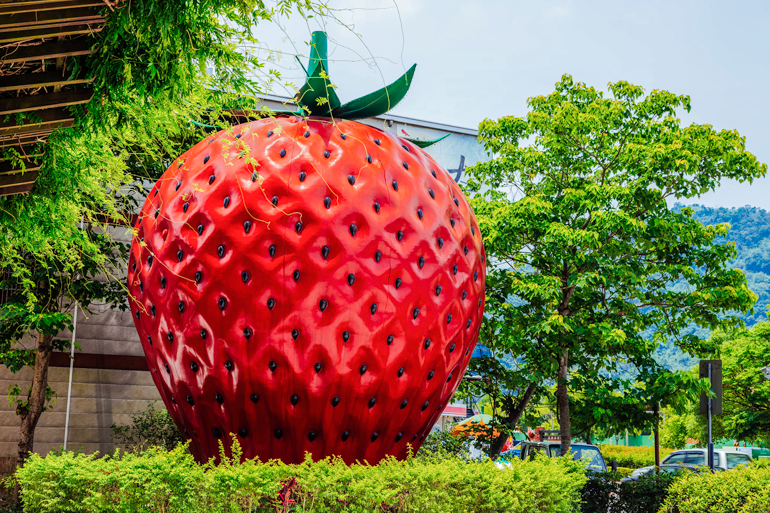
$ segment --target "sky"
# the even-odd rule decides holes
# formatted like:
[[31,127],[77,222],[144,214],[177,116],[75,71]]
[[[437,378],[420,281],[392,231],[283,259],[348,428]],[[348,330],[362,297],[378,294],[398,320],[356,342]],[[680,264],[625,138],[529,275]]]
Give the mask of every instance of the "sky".
[[[292,55],[301,54],[306,65],[310,31],[324,28],[329,35],[330,74],[342,102],[357,98],[395,80],[416,62],[416,75],[408,96],[390,113],[399,115],[476,129],[482,119],[527,114],[526,98],[552,92],[558,79],[567,72],[577,81],[606,90],[607,83],[625,80],[649,90],[662,89],[692,97],[692,111],[680,115],[683,123],[711,124],[717,129],[736,130],[746,138],[747,149],[765,163],[770,162],[770,28],[770,1],[612,1],[376,0],[330,0],[331,15],[304,20],[296,16],[256,27],[261,48],[269,47],[279,59],[275,65],[285,79],[301,86],[303,74]],[[715,192],[685,202],[712,206],[739,207],[747,204],[770,210],[770,176],[748,184],[725,180]],[[288,94],[278,87],[273,93]]]

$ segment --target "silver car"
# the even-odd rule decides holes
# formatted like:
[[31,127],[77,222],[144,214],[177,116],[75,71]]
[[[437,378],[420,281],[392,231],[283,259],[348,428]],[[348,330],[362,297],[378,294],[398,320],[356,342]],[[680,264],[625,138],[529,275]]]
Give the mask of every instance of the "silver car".
[[[703,466],[707,466],[707,459],[708,449],[692,449],[678,450],[673,452],[664,459],[660,464],[680,464],[694,467]],[[752,460],[750,455],[736,451],[728,450],[714,450],[714,467],[719,467],[729,470],[742,466],[750,464]]]

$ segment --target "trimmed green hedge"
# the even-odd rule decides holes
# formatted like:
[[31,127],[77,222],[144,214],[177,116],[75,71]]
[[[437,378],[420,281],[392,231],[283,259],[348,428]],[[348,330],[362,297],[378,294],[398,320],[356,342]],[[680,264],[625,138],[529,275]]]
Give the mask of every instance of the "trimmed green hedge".
[[770,512],[770,465],[756,462],[750,466],[724,472],[700,474],[687,473],[678,479],[670,486],[666,500],[659,512],[664,513],[751,513]]
[[35,455],[16,473],[21,485],[25,512],[184,512],[201,511],[206,513],[229,512],[297,511],[310,512],[346,511],[434,512],[438,511],[471,512],[561,512],[579,509],[579,492],[585,482],[581,465],[566,458],[512,462],[510,469],[498,470],[491,461],[468,463],[454,458],[411,458],[405,461],[387,460],[375,466],[363,464],[347,465],[340,460],[330,459],[314,463],[309,459],[301,465],[287,465],[277,462],[225,460],[221,465],[197,465],[182,445],[171,451],[153,448],[140,455],[130,453],[103,457],[67,453],[42,457]]

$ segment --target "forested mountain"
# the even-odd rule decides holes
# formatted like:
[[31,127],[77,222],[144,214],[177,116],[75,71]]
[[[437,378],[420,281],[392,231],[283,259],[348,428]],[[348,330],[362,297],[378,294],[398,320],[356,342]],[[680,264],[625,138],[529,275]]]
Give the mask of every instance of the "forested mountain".
[[[749,286],[759,297],[752,314],[741,315],[748,327],[767,319],[770,302],[770,212],[756,207],[748,206],[737,208],[714,208],[697,205],[691,205],[695,212],[694,217],[705,225],[713,224],[728,223],[732,226],[725,242],[731,241],[735,243],[738,253],[733,265],[745,272]],[[697,362],[683,354],[672,344],[659,348],[657,356],[659,361],[671,369],[689,369]],[[705,337],[709,335],[708,331],[692,329]],[[677,205],[674,209],[681,209],[682,205]]]

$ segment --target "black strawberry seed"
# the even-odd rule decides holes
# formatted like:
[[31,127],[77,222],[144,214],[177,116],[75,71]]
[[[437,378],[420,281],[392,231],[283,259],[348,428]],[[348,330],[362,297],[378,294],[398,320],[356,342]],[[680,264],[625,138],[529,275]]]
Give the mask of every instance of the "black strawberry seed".
[[324,200],[324,205],[326,209],[329,209],[331,204],[331,200],[329,197],[325,197]]
[[220,429],[218,428],[213,428],[212,432],[214,436],[218,439],[222,437],[222,434]]
[[304,137],[307,138],[310,136],[310,132],[308,131],[307,130],[304,134]]
[[428,407],[429,405],[429,401],[426,401],[422,406],[421,411],[425,411]]
[[299,270],[295,270],[293,274],[293,278],[296,283],[299,280],[300,276],[300,272]]
[[158,196],[157,195],[159,191],[157,188],[154,193],[154,196]]
[[474,271],[474,281],[477,281],[478,277],[478,272]]
[[328,257],[329,253],[329,247],[327,246],[323,246],[321,254],[322,254],[322,258],[326,259]]
[[281,149],[279,154],[281,158],[285,157],[286,153],[286,150],[285,149]]
[[278,198],[279,197],[276,196],[272,197],[271,202],[273,206],[276,206],[278,202]]
[[398,231],[397,234],[397,240],[400,241],[402,240],[404,235],[403,231]]
[[333,407],[335,407],[339,404],[340,400],[341,399],[337,396],[336,396],[332,399],[331,403]]
[[371,408],[376,404],[376,398],[371,398],[368,403],[368,407]]
[[295,340],[298,338],[299,334],[299,330],[297,329],[293,329],[291,334],[293,339]]
[[328,159],[330,156],[330,152],[327,150],[323,153],[324,157]]
[[438,240],[438,245],[440,249],[443,248],[443,244],[444,244],[443,238],[439,237]]
[[150,336],[149,337],[148,335],[147,340],[149,344],[149,345],[153,345],[152,342],[152,340]]
[[481,307],[482,301],[482,299],[479,299],[478,302],[478,307]]
[[372,164],[372,157],[369,155],[367,155],[366,159],[367,163]]
[[139,286],[140,292],[143,292],[143,282],[140,282]]
[[462,295],[462,299],[465,300],[467,296],[467,291],[463,291]]
[[245,438],[247,436],[248,432],[246,429],[242,428],[243,429],[239,429],[238,434],[241,438]]
[[298,404],[299,400],[299,399],[298,395],[295,394],[290,397],[290,401],[293,406],[295,406]]
[[271,137],[272,136],[274,132],[271,130],[269,131],[268,131],[266,135],[267,137]]
[[453,267],[453,274],[456,275],[458,271],[458,267],[459,266],[455,265]]
[[147,260],[149,268],[150,267],[152,266],[153,259],[152,255],[149,255]]
[[140,319],[140,312],[138,309],[135,313],[136,318],[139,319]]
[[475,230],[473,226],[471,226],[471,231],[473,236],[475,236]]
[[243,134],[240,133],[235,136],[237,138],[235,139],[239,139],[241,138]]
[[450,218],[450,222],[452,227],[454,228],[455,226],[455,220],[452,218]]
[[311,431],[311,432],[308,433],[308,439],[310,442],[314,441],[317,436],[317,434],[316,433]]
[[468,319],[468,320],[467,324],[466,329],[470,328],[471,324],[472,324],[471,319]]
[[453,199],[453,200],[456,206],[459,207],[459,200],[456,198]]
[[374,204],[374,208],[376,213],[379,213],[380,209],[380,204],[376,202]]
[[225,367],[228,371],[232,371],[234,367],[233,362],[229,360],[227,360],[224,365]]
[[282,431],[280,429],[276,429],[275,431],[274,429],[274,435],[276,439],[280,439],[283,435]]
[[441,292],[441,290],[442,290],[440,285],[437,285],[436,288],[436,296],[439,296]]
[[151,305],[150,310],[152,315],[155,316],[156,312],[155,305]]
[[409,168],[408,163],[404,162],[402,164],[405,169],[408,170]]
[[220,310],[224,310],[226,306],[226,302],[225,298],[219,298],[218,303]]
[[417,212],[419,219],[422,220],[423,218],[423,211],[422,209],[418,209]]
[[428,191],[432,199],[435,199],[435,194],[433,190],[431,189],[428,190]]
[[200,283],[202,280],[202,274],[199,270],[195,275],[195,279],[196,283]]
[[300,182],[304,182],[304,181],[306,177],[306,173],[303,171],[299,173],[299,178]]
[[367,366],[364,364],[363,366],[362,364],[359,370],[361,376],[362,375],[367,371]]
[[424,347],[426,350],[430,347],[431,343],[431,339],[426,339],[424,343]]
[[247,327],[246,329],[245,327],[243,332],[246,339],[249,340],[252,334],[252,333],[251,329]]
[[185,202],[183,205],[183,212],[186,213],[189,207],[189,203]]
[[371,442],[375,442],[377,439],[379,435],[378,432],[374,432],[371,438]]
[[136,269],[136,262],[133,262],[132,266],[132,270],[135,271]]
[[225,249],[224,245],[220,245],[217,249],[217,253],[220,259],[223,258],[225,253]]
[[408,152],[409,152],[409,148],[405,145],[402,145],[402,148],[406,150]]
[[322,312],[325,311],[328,305],[328,303],[326,299],[321,299],[319,303],[319,307]]
[[168,364],[164,364],[166,372],[170,374],[170,368]]
[[419,435],[415,434],[411,441],[412,442],[414,442],[417,438],[417,436]]
[[204,157],[203,163],[205,164],[210,160],[210,156],[205,156],[207,157]]
[[199,224],[197,228],[197,233],[200,235],[202,235],[204,228],[205,227],[201,224]]
[[395,438],[395,442],[399,442],[402,438],[402,434],[400,431]]
[[391,345],[394,340],[394,336],[393,335],[389,335],[387,338],[387,344],[390,345]]
[[257,180],[258,176],[256,172],[253,172],[251,176],[252,183],[253,182],[255,182]]
[[349,331],[344,331],[342,335],[343,342],[347,342],[349,339],[350,335]]
[[215,180],[215,176],[214,174],[210,175],[208,182],[210,186],[212,184]]
[[421,256],[418,261],[419,268],[422,269],[425,263],[425,261],[424,257]]
[[447,379],[446,381],[447,383],[451,381],[452,377],[452,374],[450,374]]
[[380,262],[381,256],[382,255],[380,251],[376,251],[375,256],[375,260],[378,264]]
[[378,304],[374,303],[370,306],[370,311],[373,316],[376,313],[377,309],[377,305]]
[[357,227],[355,224],[351,224],[349,229],[351,236],[355,236],[357,232]]
[[244,232],[248,234],[250,230],[251,226],[251,222],[247,220],[247,221],[244,222]]
[[300,233],[303,227],[303,226],[301,222],[297,222],[295,225],[295,229],[298,234]]
[[270,257],[274,257],[276,252],[276,247],[275,245],[271,245],[269,248],[269,253]]
[[402,282],[403,281],[399,278],[398,277],[395,281],[395,288],[397,289],[401,286]]
[[469,249],[466,245],[464,248],[464,253],[467,257],[468,251],[469,253]]
[[205,329],[201,329],[200,331],[200,335],[203,340],[205,340],[207,337],[207,331]]
[[400,409],[404,409],[408,404],[408,402],[409,401],[405,400],[401,403],[400,408]]
[[347,136],[345,133],[341,133],[340,135],[343,140],[346,140]]
[[224,400],[223,396],[219,393],[216,393],[215,395],[215,399],[218,404],[223,404]]
[[224,208],[228,208],[230,204],[231,201],[229,196],[227,197],[225,197],[223,204]]
[[315,371],[317,374],[320,373],[320,372],[322,368],[322,364],[319,362],[317,362],[314,366]]
[[178,304],[178,309],[180,313],[183,313],[185,309],[185,305],[184,303],[180,301]]
[[427,377],[427,379],[428,381],[432,379],[434,376],[434,371],[430,371]]
[[253,403],[258,403],[259,399],[259,395],[255,393],[253,394],[251,394],[250,398]]
[[270,363],[269,361],[269,366],[270,371],[274,372],[275,371],[277,367],[277,363],[275,361],[271,361]]
[[177,258],[180,263],[183,260],[184,254],[182,250],[178,250],[177,254]]
[[350,185],[354,185],[355,183],[355,176],[353,175],[348,175],[348,177],[347,178]]
[[392,188],[393,186],[394,191],[398,191],[398,182],[394,180],[393,182],[392,180]]
[[449,352],[451,353],[455,350],[455,346],[456,347],[454,343],[449,346]]
[[397,374],[399,378],[400,377],[404,374],[405,369],[403,367],[399,369]]
[[435,170],[431,170],[431,173],[434,178],[438,178],[437,177]]
[[348,431],[344,431],[342,434],[341,439],[343,442],[347,440],[349,436],[349,432]]
[[452,319],[452,315],[450,314],[448,314],[447,319],[447,324],[450,324]]
[[349,274],[347,278],[348,283],[351,287],[353,285],[355,281],[355,277],[354,274]]
[[269,298],[267,302],[267,305],[270,311],[271,310],[273,309],[275,305],[275,301],[273,298]]
[[157,220],[157,218],[159,214],[159,210],[156,210],[154,216]]

